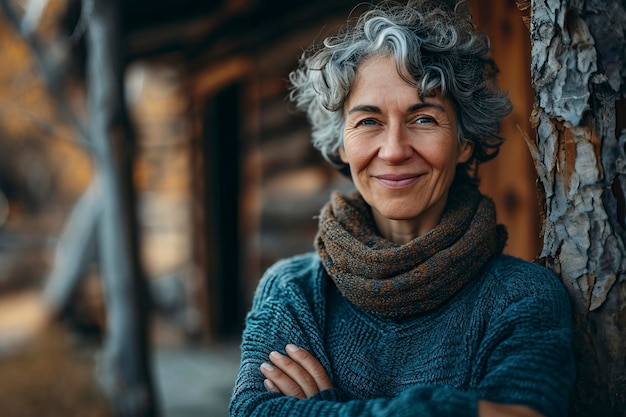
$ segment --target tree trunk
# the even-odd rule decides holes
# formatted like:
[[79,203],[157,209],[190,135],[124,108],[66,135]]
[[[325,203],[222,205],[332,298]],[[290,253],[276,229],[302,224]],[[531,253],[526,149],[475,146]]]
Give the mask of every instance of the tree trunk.
[[[537,132],[536,141],[528,140],[545,198],[544,244],[541,256],[547,265],[560,276],[571,297],[576,325],[575,347],[578,367],[578,376],[572,399],[570,416],[626,416],[626,255],[624,225],[624,196],[626,192],[626,132],[616,132],[616,105],[624,90],[626,13],[620,0],[536,0],[531,2],[530,26],[532,53],[531,73],[536,100],[531,120]],[[518,2],[522,9],[528,1]]]
[[86,265],[95,257],[99,259],[105,289],[107,324],[104,346],[98,369],[100,382],[110,399],[115,416],[142,417],[158,415],[157,403],[152,382],[148,344],[148,312],[149,294],[146,281],[139,262],[138,230],[132,170],[133,162],[133,136],[124,99],[124,44],[119,0],[83,0],[83,12],[88,20],[86,35],[87,51],[87,87],[90,121],[89,129],[85,129],[72,110],[63,94],[63,68],[42,45],[28,16],[20,17],[10,0],[0,0],[0,6],[11,24],[30,46],[42,70],[42,74],[50,91],[57,100],[58,108],[80,136],[75,142],[93,152],[96,171],[95,182],[77,204],[55,254],[56,265],[47,284],[45,295],[55,310],[63,309],[83,274]]
[[140,267],[138,254],[136,213],[132,189],[132,135],[124,102],[123,51],[122,33],[119,0],[85,0],[85,8],[91,1],[93,8],[87,31],[87,88],[89,100],[90,134],[96,161],[96,177],[101,195],[101,211],[98,226],[100,266],[105,288],[107,324],[105,343],[99,365],[99,380],[111,401],[115,417],[134,417],[155,416],[157,412],[155,396],[151,378],[147,331],[147,304],[148,294],[145,280]]

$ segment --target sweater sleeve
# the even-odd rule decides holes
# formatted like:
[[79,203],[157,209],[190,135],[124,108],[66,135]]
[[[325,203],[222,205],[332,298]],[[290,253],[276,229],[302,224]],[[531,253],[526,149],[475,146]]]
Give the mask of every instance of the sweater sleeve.
[[323,400],[313,397],[303,400],[274,393],[268,393],[257,397],[255,402],[247,404],[242,407],[231,405],[231,416],[246,416],[257,417],[264,416],[287,417],[295,416],[338,417],[477,417],[477,398],[473,393],[461,391],[446,387],[426,386],[416,386],[405,391],[396,397],[390,399],[384,398],[365,400],[353,400],[342,402]]
[[[563,286],[553,274],[544,268],[533,266],[533,280],[508,279],[512,283],[500,297],[500,304],[493,307],[494,312],[480,343],[474,368],[473,383],[479,398],[498,403],[524,405],[537,411],[548,417],[558,417],[567,415],[569,398],[575,375],[574,359],[572,345],[572,324],[569,299]],[[516,271],[508,271],[514,275]]]
[[310,398],[303,400],[265,391],[263,383],[264,378],[259,369],[260,365],[268,360],[270,351],[280,350],[289,343],[297,344],[312,353],[326,369],[331,379],[333,378],[328,359],[323,346],[322,325],[316,312],[315,295],[307,292],[293,280],[285,277],[284,273],[302,274],[302,270],[284,266],[271,269],[262,280],[255,295],[252,308],[246,319],[246,328],[242,338],[240,368],[230,405],[230,417],[298,416],[303,417],[332,416],[369,417],[387,416],[456,417],[477,417],[477,399],[476,394],[446,387],[426,386],[414,386],[396,397],[365,400],[349,399],[339,390],[335,388],[321,392]]

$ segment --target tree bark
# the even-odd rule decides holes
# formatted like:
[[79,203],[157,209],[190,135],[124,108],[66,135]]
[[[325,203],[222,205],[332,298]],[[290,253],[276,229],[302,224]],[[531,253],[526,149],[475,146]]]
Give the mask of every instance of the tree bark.
[[136,212],[132,189],[132,164],[133,160],[132,135],[124,102],[123,47],[119,0],[84,0],[93,3],[92,13],[87,30],[87,84],[89,101],[90,133],[96,160],[96,177],[102,197],[100,202],[101,212],[98,226],[100,267],[105,286],[107,325],[105,342],[99,365],[99,379],[112,404],[115,415],[121,417],[157,416],[156,400],[151,378],[147,328],[147,304],[148,294],[138,255]]
[[544,244],[541,256],[547,265],[560,276],[571,297],[576,325],[575,347],[578,366],[578,374],[571,405],[571,416],[626,416],[626,255],[623,211],[626,182],[625,133],[616,133],[616,101],[620,99],[624,90],[626,13],[620,0],[533,0],[531,4],[530,26],[532,53],[531,74],[536,100],[531,120],[537,132],[536,141],[528,141],[545,198]]

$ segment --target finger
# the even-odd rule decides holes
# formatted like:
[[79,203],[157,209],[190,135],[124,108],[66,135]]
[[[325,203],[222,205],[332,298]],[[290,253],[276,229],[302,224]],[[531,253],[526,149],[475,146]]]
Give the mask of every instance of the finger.
[[319,393],[319,389],[315,380],[306,370],[295,361],[288,356],[283,355],[278,352],[272,352],[270,355],[270,359],[274,365],[291,378],[302,390],[307,398]]
[[286,351],[290,358],[297,362],[314,380],[319,391],[332,388],[332,384],[325,369],[317,359],[306,350],[292,344],[288,344],[286,347]]
[[266,389],[268,392],[272,392],[281,393],[280,391],[269,378],[264,380],[264,385]]
[[263,363],[260,368],[261,372],[265,377],[269,384],[264,381],[265,388],[268,389],[268,385],[273,386],[277,391],[272,390],[272,392],[279,392],[287,396],[295,397],[301,399],[305,399],[306,395],[300,386],[292,379],[280,369],[269,363]]

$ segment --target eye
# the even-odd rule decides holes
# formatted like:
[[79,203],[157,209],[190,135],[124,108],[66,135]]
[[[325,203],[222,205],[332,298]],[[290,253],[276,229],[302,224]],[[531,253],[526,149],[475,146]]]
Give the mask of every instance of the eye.
[[376,120],[372,119],[365,119],[358,122],[357,125],[362,126],[374,126],[378,124]]
[[419,116],[419,117],[415,119],[414,123],[417,124],[426,124],[435,123],[435,119],[431,117],[427,116]]

